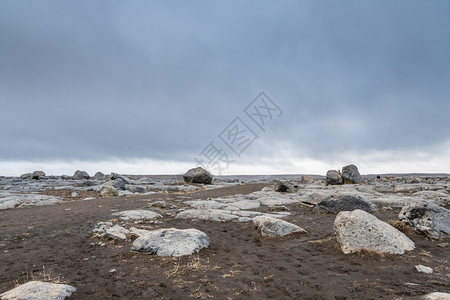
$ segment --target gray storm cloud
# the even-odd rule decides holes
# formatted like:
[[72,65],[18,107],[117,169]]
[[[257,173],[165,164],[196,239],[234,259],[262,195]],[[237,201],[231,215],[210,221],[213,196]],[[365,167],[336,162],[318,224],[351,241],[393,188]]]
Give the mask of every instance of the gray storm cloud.
[[450,140],[450,30],[450,4],[446,1],[379,1],[367,2],[345,1],[245,1],[192,1],[135,1],[127,3],[118,1],[0,1],[0,125],[2,129],[0,159],[5,160],[142,158],[189,160],[222,131],[260,91],[265,91],[284,111],[283,116],[269,125],[269,130],[260,137],[266,141],[247,151],[260,155],[272,145],[286,143],[319,160],[343,150],[365,151],[412,150],[441,144]]

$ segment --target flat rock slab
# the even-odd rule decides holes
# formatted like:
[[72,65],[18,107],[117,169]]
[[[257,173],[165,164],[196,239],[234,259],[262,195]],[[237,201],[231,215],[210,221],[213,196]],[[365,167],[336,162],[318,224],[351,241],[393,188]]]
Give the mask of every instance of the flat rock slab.
[[345,254],[353,253],[361,250],[365,250],[379,253],[402,254],[406,251],[413,250],[415,247],[414,243],[404,234],[388,224],[378,219],[374,216],[362,210],[356,210],[352,211],[343,211],[338,214],[334,223],[334,230],[338,241],[342,250]]
[[162,229],[153,231],[138,238],[134,241],[130,250],[130,251],[148,254],[155,254],[159,256],[179,256],[190,255],[200,250],[200,249],[208,247],[210,243],[209,237],[204,233],[196,229],[186,229],[182,230],[173,228],[168,229]]
[[62,300],[69,296],[76,291],[76,288],[72,286],[64,284],[57,284],[45,282],[37,281],[30,281],[0,295],[0,299],[5,300],[47,300],[49,299]]
[[126,211],[122,211],[112,214],[115,216],[119,216],[120,219],[125,221],[130,220],[149,220],[157,218],[161,218],[163,217],[159,214],[152,211],[146,210],[128,210]]
[[290,214],[291,213],[286,212],[282,212],[270,214],[265,214],[260,212],[248,211],[233,210],[211,209],[190,209],[178,213],[175,219],[185,219],[206,220],[220,222],[226,222],[230,221],[237,222],[247,222],[251,221],[254,217],[258,216],[263,215],[276,218],[280,218]]
[[107,237],[113,239],[122,240],[126,240],[128,235],[130,234],[130,231],[123,227],[118,225],[114,225],[110,222],[98,222],[96,226],[93,231],[96,234],[100,237]]
[[346,195],[342,195],[336,198],[331,197],[324,199],[318,203],[314,210],[320,212],[337,213],[341,211],[352,211],[356,209],[363,210],[367,212],[372,212],[376,211],[376,206],[362,198],[358,196]]
[[302,228],[294,224],[285,221],[270,217],[264,216],[258,216],[254,218],[253,217],[253,221],[258,230],[260,231],[263,236],[276,237],[282,237],[294,233],[304,233],[307,231]]

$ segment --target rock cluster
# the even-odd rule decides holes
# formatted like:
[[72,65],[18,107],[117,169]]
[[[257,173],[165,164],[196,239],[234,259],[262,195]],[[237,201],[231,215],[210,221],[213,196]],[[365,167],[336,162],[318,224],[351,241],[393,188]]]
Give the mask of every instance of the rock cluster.
[[363,182],[363,180],[359,172],[357,167],[355,165],[351,164],[343,167],[342,172],[334,170],[329,170],[326,175],[326,184],[329,185],[354,184],[358,184],[362,182]]

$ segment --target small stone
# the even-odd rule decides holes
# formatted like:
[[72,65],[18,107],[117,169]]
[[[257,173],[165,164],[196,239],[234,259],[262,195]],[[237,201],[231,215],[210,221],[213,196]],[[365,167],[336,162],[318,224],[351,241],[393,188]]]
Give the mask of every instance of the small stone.
[[78,197],[78,193],[76,192],[72,192],[71,195],[72,198],[74,198]]
[[429,274],[433,273],[433,272],[432,268],[421,265],[416,265],[415,267],[418,272]]
[[441,244],[437,244],[437,246],[444,248],[448,246],[448,243],[439,243]]

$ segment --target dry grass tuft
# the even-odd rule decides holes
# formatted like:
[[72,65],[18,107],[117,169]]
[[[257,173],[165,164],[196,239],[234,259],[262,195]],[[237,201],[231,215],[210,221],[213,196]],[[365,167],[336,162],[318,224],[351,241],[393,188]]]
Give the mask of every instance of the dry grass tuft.
[[399,220],[390,220],[388,223],[395,228],[403,233],[407,235],[410,235],[414,233],[414,229],[409,225]]
[[37,266],[33,266],[33,269],[28,266],[29,265],[25,265],[25,271],[22,271],[21,277],[20,278],[15,280],[14,284],[16,287],[25,283],[32,281],[40,281],[53,283],[60,284],[62,283],[65,284],[69,282],[64,280],[58,275],[59,276],[53,276],[51,275],[51,271],[46,271],[45,267],[46,266],[42,265],[42,270],[38,269],[34,269]]

